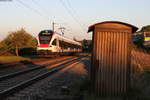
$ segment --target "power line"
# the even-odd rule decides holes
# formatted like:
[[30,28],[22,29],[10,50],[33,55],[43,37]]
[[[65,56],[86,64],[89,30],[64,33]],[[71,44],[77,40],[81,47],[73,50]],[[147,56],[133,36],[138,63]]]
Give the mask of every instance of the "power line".
[[[70,0],[66,0],[66,1],[68,5],[70,9],[71,7],[73,14],[74,12],[74,16],[75,14],[77,18],[78,16],[78,15],[76,11],[72,6],[70,2]],[[82,23],[82,27],[84,25],[85,26],[87,25],[83,24]],[[80,22],[81,22],[79,19],[77,20]]]
[[[77,23],[78,23],[82,30],[82,26],[78,20],[77,20],[73,14],[69,8],[68,10],[68,8],[64,2],[62,1],[64,0],[60,0],[60,1],[64,7],[71,16],[76,22]],[[70,6],[71,6],[71,5],[70,4]],[[84,29],[83,30],[84,32]]]
[[45,11],[43,12],[47,13],[47,11],[44,7],[40,7],[42,6],[37,2],[34,0],[31,1],[43,10],[41,11]]
[[[43,15],[40,11],[32,7],[31,7],[25,3],[20,0],[16,0],[16,1],[28,9],[33,11],[33,12],[46,19],[49,19],[47,17]],[[79,22],[78,23],[78,19],[77,21],[76,19],[70,11],[69,9],[68,11],[76,22],[81,26]],[[33,0],[32,0],[36,5],[42,7],[38,4],[40,3],[38,3]],[[41,9],[45,12],[47,11],[49,11],[44,8]],[[66,9],[68,9],[66,5],[65,5],[63,1],[62,0],[62,4],[64,4]],[[64,19],[65,19],[65,18],[64,17]]]
[[[43,12],[45,12],[49,17],[49,14],[47,14],[49,11],[50,10],[48,10],[44,7],[39,4],[39,3],[34,0],[31,1],[38,6],[39,7],[40,7]],[[52,23],[53,23],[56,21],[54,19],[57,18],[53,15],[52,14],[53,17],[51,18],[55,18],[53,19]],[[59,19],[59,21],[64,21],[61,19]],[[59,23],[54,23],[56,24],[61,24]],[[65,18],[63,17],[63,19],[67,19]],[[59,26],[62,27],[62,25]],[[51,13],[52,12],[50,12],[50,13]],[[61,17],[62,19],[62,16]],[[54,30],[54,27],[53,28]],[[59,28],[58,27],[58,29],[59,29]]]
[[[31,1],[38,6],[39,7],[40,7],[43,12],[45,12],[49,17],[49,14],[47,14],[50,10],[48,10],[44,7],[39,4],[39,3],[34,0]],[[52,18],[55,18],[54,14],[53,16],[52,14],[53,17]],[[60,19],[61,21],[63,20],[61,19]],[[51,11],[50,13],[52,13]],[[54,19],[53,20],[54,23]],[[61,15],[61,17],[62,17],[62,16]],[[64,19],[65,19],[65,18],[64,17]],[[57,22],[57,24],[58,24],[58,23]]]
[[30,10],[31,10],[35,13],[42,17],[47,19],[44,15],[37,10],[31,7],[20,0],[15,0],[22,5]]
[[[39,3],[34,0],[31,1],[36,5],[38,6],[36,7],[40,7],[43,12],[48,16],[49,16],[48,12],[49,12],[46,8],[42,7]],[[50,20],[52,21],[49,23],[52,23],[52,29],[54,32],[54,24],[57,24],[55,23],[54,22],[54,16],[49,19]]]
[[41,6],[39,3],[34,0],[31,1],[38,6],[39,7],[40,7],[43,12],[46,12],[44,13],[48,16],[50,15],[46,13],[50,12],[46,9],[46,8]]
[[77,15],[76,11],[74,9],[71,4],[69,0],[66,0],[67,3],[71,9],[72,9],[73,13]]
[[76,18],[70,10],[69,8],[68,10],[68,8],[64,2],[62,1],[64,0],[59,0],[63,6],[70,15],[75,21],[77,23],[78,23],[82,30],[83,32],[84,30],[82,27],[82,26],[78,20],[77,18],[76,20]]

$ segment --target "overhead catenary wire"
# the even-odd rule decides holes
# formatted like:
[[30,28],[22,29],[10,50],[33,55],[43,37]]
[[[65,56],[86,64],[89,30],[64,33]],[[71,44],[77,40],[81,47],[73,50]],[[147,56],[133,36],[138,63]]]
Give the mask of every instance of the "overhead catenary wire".
[[[47,20],[49,20],[50,18],[47,17],[42,13],[38,10],[23,2],[23,1],[20,0],[16,0],[16,1],[28,9],[31,10],[33,12],[44,18]],[[80,23],[74,16],[70,10],[68,10],[68,14],[70,12],[70,14],[72,17],[79,25],[82,30],[84,32],[84,29],[82,29],[82,26]],[[62,0],[62,5],[65,7],[65,9],[68,9],[68,8]],[[35,4],[38,5],[38,6],[41,5],[33,0],[32,0]],[[44,11],[44,12],[49,11],[44,8],[42,8],[42,11]],[[63,18],[66,19],[66,18]],[[64,4],[64,5],[63,5]],[[64,6],[65,5],[65,6]],[[40,6],[41,7],[41,6]],[[58,24],[58,23],[57,23]],[[70,26],[69,27],[70,27]]]
[[69,0],[66,0],[66,1],[71,9],[74,11],[72,12],[76,12],[72,6]]
[[[53,12],[49,12],[51,11],[47,9],[41,5],[35,0],[32,0],[33,3],[39,7],[40,7],[43,12],[45,12],[48,16],[50,15],[46,13],[51,13]],[[53,15],[51,15],[53,19],[53,22],[55,22],[54,19],[57,18]],[[63,21],[63,20],[59,18],[59,21]],[[61,15],[61,17],[62,17],[62,16]],[[64,17],[64,19],[65,19],[65,18]],[[57,24],[58,24],[58,23],[57,22]]]
[[[68,28],[69,27],[71,29],[70,25],[68,25],[66,23],[65,26],[60,24],[63,24],[59,22],[61,22],[66,20],[67,19],[62,16],[61,15],[61,20],[60,18],[56,20],[60,20],[58,21],[54,20],[57,18],[53,15],[52,14],[53,18],[52,16],[53,20],[52,23],[54,23],[58,25],[59,25],[59,26],[58,30],[63,27],[65,27],[66,31],[67,30],[66,26],[67,25]],[[36,5],[41,8],[41,10],[47,14],[49,16],[47,13],[50,12],[51,14],[50,10],[47,9],[41,5],[35,0],[32,0],[32,2]]]
[[[78,21],[81,22],[81,20],[79,20],[79,17],[76,11],[73,7],[70,2],[70,0],[66,0],[67,4],[68,4],[69,8],[71,8],[72,11],[77,18],[78,16]],[[88,27],[84,24],[81,25],[86,27]],[[83,21],[82,23],[84,23]]]
[[[67,6],[64,2],[63,0],[59,0],[63,6],[70,15],[74,20],[78,25],[79,23],[79,25],[83,32],[85,30],[83,29],[81,24],[77,18],[76,20],[76,18],[72,12]],[[70,6],[71,6],[69,2],[68,2]],[[72,9],[73,9],[73,8],[72,7]]]
[[63,0],[59,0],[60,2],[69,14],[80,27],[83,32],[85,32],[81,24],[78,20],[73,14],[71,11],[66,5]]
[[[44,15],[45,13],[48,17],[49,16],[48,12],[50,11],[48,10],[44,7],[40,5],[37,1],[33,0],[31,1],[36,5],[37,5],[38,8],[39,6],[42,11],[43,13],[44,11]],[[51,15],[52,17],[50,18],[54,19],[54,17],[55,16]]]
[[69,0],[66,0],[66,1],[68,5],[70,9],[71,7],[71,9],[74,14],[74,15],[78,15],[77,14],[75,10],[72,6]]
[[36,9],[34,9],[34,8],[29,6],[29,5],[25,3],[20,0],[16,0],[16,1],[28,9],[33,11],[33,12],[46,19],[48,18],[44,16],[41,12]]
[[[37,1],[33,0],[30,0],[36,5],[37,5],[38,8],[39,6],[43,13],[44,12],[48,17],[51,16],[48,14],[49,10],[48,10],[44,7],[40,5]],[[54,24],[57,24],[53,22],[55,22],[54,19],[55,19],[53,15],[51,15],[53,17],[49,18],[50,21],[51,18],[52,28],[53,32],[54,30]]]
[[37,1],[33,0],[30,0],[39,7],[40,7],[41,10],[46,13],[48,12],[47,9],[46,9],[40,5]]

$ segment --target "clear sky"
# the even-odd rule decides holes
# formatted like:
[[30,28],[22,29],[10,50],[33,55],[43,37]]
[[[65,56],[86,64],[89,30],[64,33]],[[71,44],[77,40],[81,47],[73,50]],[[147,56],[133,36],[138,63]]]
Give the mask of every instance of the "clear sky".
[[60,27],[64,27],[66,28],[65,32],[65,36],[71,38],[75,37],[78,40],[85,39],[89,39],[91,38],[91,34],[87,34],[87,30],[90,25],[100,22],[104,21],[108,21],[112,20],[125,22],[136,26],[140,28],[146,25],[150,25],[150,0],[0,0],[0,40],[1,40],[9,34],[9,32],[15,31],[19,29],[24,28],[31,34],[36,37],[40,30],[46,29],[50,29],[52,28],[52,24],[53,20],[56,24],[55,25],[55,30],[59,32],[58,28]]

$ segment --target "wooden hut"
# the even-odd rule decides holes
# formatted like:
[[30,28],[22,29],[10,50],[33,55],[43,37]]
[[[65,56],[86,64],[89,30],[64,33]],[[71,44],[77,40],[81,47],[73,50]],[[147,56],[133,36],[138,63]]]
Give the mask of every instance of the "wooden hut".
[[136,27],[126,23],[114,21],[106,21],[108,22],[103,22],[90,26],[88,32],[93,32],[93,38],[92,36],[93,42],[92,59],[91,74],[91,78],[94,88],[95,92],[99,95],[105,96],[106,95],[114,96],[126,93],[130,86],[130,81],[131,65],[130,67],[131,61],[131,50],[132,46],[131,35],[139,28],[136,28]]

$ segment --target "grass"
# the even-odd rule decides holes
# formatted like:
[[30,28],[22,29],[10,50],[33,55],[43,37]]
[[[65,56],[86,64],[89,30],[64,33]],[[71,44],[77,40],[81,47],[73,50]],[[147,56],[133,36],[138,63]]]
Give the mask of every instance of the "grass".
[[7,63],[21,61],[26,61],[24,60],[29,61],[32,59],[26,57],[16,56],[0,56],[0,62]]
[[[150,100],[150,94],[149,96],[150,90],[150,66],[144,66],[142,72],[141,69],[139,69],[138,65],[133,65],[134,70],[133,68],[132,81],[132,83],[130,91],[126,94],[128,95],[123,96],[113,97],[108,97],[110,96],[106,97],[96,96],[96,94],[92,93],[94,94],[89,93],[92,91],[87,91],[87,93],[85,93],[84,98],[84,100]],[[83,86],[81,85],[83,88],[84,86],[88,88],[89,86],[86,81]]]
[[141,72],[138,66],[139,65],[133,65],[133,66],[134,70],[133,68],[132,81],[132,86],[131,90],[128,94],[129,98],[133,98],[130,100],[150,100],[150,94],[149,96],[150,88],[150,66],[146,66],[142,67],[143,69]]
[[42,56],[34,55],[30,56],[22,56],[22,57],[31,59],[42,58]]

